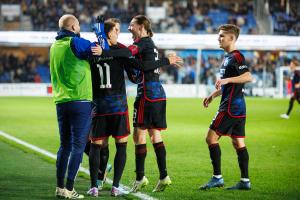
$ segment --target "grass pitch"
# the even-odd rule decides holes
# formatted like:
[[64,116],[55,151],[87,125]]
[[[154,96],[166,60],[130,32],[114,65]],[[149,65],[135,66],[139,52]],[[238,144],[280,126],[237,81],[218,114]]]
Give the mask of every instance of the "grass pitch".
[[[249,173],[252,185],[252,191],[227,191],[223,189],[215,189],[208,191],[199,191],[198,187],[208,181],[212,172],[208,150],[204,140],[209,125],[218,107],[219,99],[215,99],[208,109],[203,109],[200,99],[169,99],[167,103],[167,114],[168,130],[163,132],[164,141],[167,148],[167,164],[169,174],[174,184],[164,192],[155,194],[151,192],[158,179],[158,170],[152,145],[148,143],[148,152],[146,160],[146,175],[151,182],[142,192],[160,199],[266,199],[298,199],[300,194],[300,163],[299,159],[300,151],[300,108],[296,103],[289,120],[279,119],[279,114],[284,113],[288,105],[288,100],[256,98],[246,98],[247,104],[246,142],[250,157]],[[26,154],[19,151],[15,145],[8,146],[0,141],[1,170],[0,177],[0,199],[39,199],[51,199],[55,186],[55,165],[53,161],[45,161],[42,156],[38,156],[30,151]],[[51,98],[17,97],[0,97],[0,130],[54,153],[57,151],[59,142],[55,108]],[[222,153],[222,171],[226,186],[231,186],[239,180],[239,171],[236,154],[228,137],[223,137],[220,142]],[[131,185],[135,177],[134,168],[134,145],[130,136],[127,154],[127,164],[121,182],[127,185]],[[89,186],[88,179],[79,178],[76,183],[77,192],[85,193]],[[110,163],[112,163],[115,152],[114,142],[111,138],[110,149]],[[132,111],[133,98],[129,102],[131,115]],[[88,167],[86,156],[82,166]],[[41,168],[42,173],[37,177],[34,172],[38,172]],[[12,144],[5,139],[0,137],[0,140]],[[11,195],[6,191],[12,191],[16,196]],[[110,196],[107,192],[105,198]],[[25,183],[20,185],[18,181]]]

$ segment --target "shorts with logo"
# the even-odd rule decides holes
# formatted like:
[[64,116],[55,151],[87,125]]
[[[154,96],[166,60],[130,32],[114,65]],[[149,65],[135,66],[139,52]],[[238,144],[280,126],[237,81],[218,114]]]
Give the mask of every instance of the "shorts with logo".
[[111,136],[115,138],[123,138],[129,135],[130,133],[130,129],[128,113],[127,111],[126,113],[122,114],[101,115],[97,115],[93,117],[92,121],[92,125],[90,135],[90,139],[93,141],[101,140]]
[[241,118],[231,116],[226,112],[217,112],[215,116],[210,125],[210,129],[214,130],[219,136],[229,136],[233,138],[245,138],[245,126],[246,118],[244,117],[239,117]]
[[154,101],[150,101],[146,100],[143,98],[137,98],[135,101],[134,105],[133,122],[133,126],[136,127],[148,129],[154,129],[163,130],[167,128],[166,117],[166,100]]

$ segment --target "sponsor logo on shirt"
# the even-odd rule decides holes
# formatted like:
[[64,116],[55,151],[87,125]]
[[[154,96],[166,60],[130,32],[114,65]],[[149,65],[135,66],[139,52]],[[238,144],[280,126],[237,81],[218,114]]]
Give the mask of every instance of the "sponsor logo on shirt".
[[249,68],[245,65],[241,65],[243,66],[239,66],[239,70],[241,70],[247,68]]

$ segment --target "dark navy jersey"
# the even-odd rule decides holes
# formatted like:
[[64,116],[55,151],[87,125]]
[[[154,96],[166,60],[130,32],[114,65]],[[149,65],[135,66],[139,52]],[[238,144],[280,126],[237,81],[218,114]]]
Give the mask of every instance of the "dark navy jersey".
[[[137,71],[133,68],[129,66],[130,62],[128,62],[128,59],[124,58],[113,59],[112,57],[108,57],[104,59],[97,57],[90,61],[92,77],[93,101],[96,106],[95,115],[117,114],[121,114],[127,112],[128,107],[127,106],[126,91],[124,73],[124,69],[132,82],[136,82]],[[110,46],[111,49],[119,49],[121,45]]]
[[[246,115],[246,108],[244,96],[243,91],[244,84],[231,83],[227,83],[229,84],[222,85],[221,89],[222,91],[222,96],[219,111],[224,111],[228,112],[230,116],[235,117],[245,117]],[[225,55],[220,70],[221,79],[229,78],[238,76],[249,71],[249,70],[245,62],[244,56],[238,51],[236,50],[232,52]]]
[[[143,81],[142,83],[138,84],[137,93],[137,98],[142,98],[143,96],[146,100],[151,101],[156,101],[165,100],[166,98],[165,92],[159,79],[160,71],[161,70],[158,68],[146,71],[142,71]],[[159,60],[158,57],[158,51],[153,41],[150,37],[145,37],[135,41],[133,45],[129,47],[132,50],[137,52],[134,53],[135,57],[135,58],[139,59],[144,62],[148,61],[152,62],[153,61]]]
[[292,88],[293,92],[300,92],[300,88],[296,88],[296,86],[295,88],[296,84],[300,84],[300,72],[299,70],[295,70],[293,73],[292,78]]

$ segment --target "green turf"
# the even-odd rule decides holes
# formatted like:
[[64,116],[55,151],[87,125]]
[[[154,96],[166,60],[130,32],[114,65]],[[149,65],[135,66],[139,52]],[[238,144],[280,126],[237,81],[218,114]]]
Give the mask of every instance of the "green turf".
[[[38,157],[32,154],[22,151],[2,142],[4,141],[0,139],[1,164],[0,167],[0,199],[7,200],[11,199],[14,200],[18,200],[44,199],[42,200],[51,199],[56,199],[54,196],[55,184],[56,180],[54,175],[55,173],[55,165],[51,163],[43,161]],[[86,179],[79,177],[78,176],[76,184],[77,191],[86,191],[88,187],[89,181]],[[109,199],[115,199],[112,197],[110,197],[110,188],[106,185],[102,194],[102,198]],[[137,199],[130,196],[122,199]],[[95,199],[93,198],[86,198],[89,199]]]
[[[219,101],[217,98],[207,110],[202,107],[200,99],[169,99],[167,104],[168,124],[168,130],[163,135],[167,150],[167,159],[168,171],[173,182],[172,186],[163,193],[153,194],[151,192],[158,178],[158,171],[152,145],[148,143],[148,153],[146,161],[146,174],[150,181],[150,185],[142,191],[159,199],[262,199],[297,199],[300,194],[300,170],[299,154],[300,150],[300,107],[296,104],[289,120],[280,119],[278,115],[286,111],[288,104],[288,100],[253,98],[247,98],[247,120],[246,131],[247,137],[246,142],[250,156],[250,167],[249,172],[253,188],[252,191],[227,191],[220,189],[205,191],[197,191],[198,187],[209,179],[212,171],[207,147],[205,143],[205,137],[207,129],[217,109]],[[10,97],[2,98],[0,100],[0,129],[21,139],[52,152],[56,153],[58,146],[58,137],[55,107],[50,98]],[[236,155],[231,145],[230,138],[224,137],[220,141],[222,152],[222,169],[226,186],[234,185],[239,179],[239,172]],[[121,183],[130,185],[135,178],[134,169],[134,147],[131,137],[128,144],[127,163]],[[48,174],[44,173],[40,178],[46,181],[53,178],[52,184],[47,185],[47,191],[52,194],[55,183],[54,176],[54,164],[50,162],[53,170],[48,170]],[[115,146],[111,142],[110,160],[112,164]],[[15,155],[15,163],[11,162],[9,165],[16,165],[23,162]],[[130,99],[130,113],[132,113],[132,108],[133,99]],[[87,185],[88,180],[77,180]],[[22,167],[17,173],[23,174]],[[32,187],[45,187],[31,184]],[[87,167],[86,157],[83,165]],[[27,175],[23,181],[31,178]],[[37,196],[32,190],[32,196]],[[11,184],[5,187],[13,187]]]

